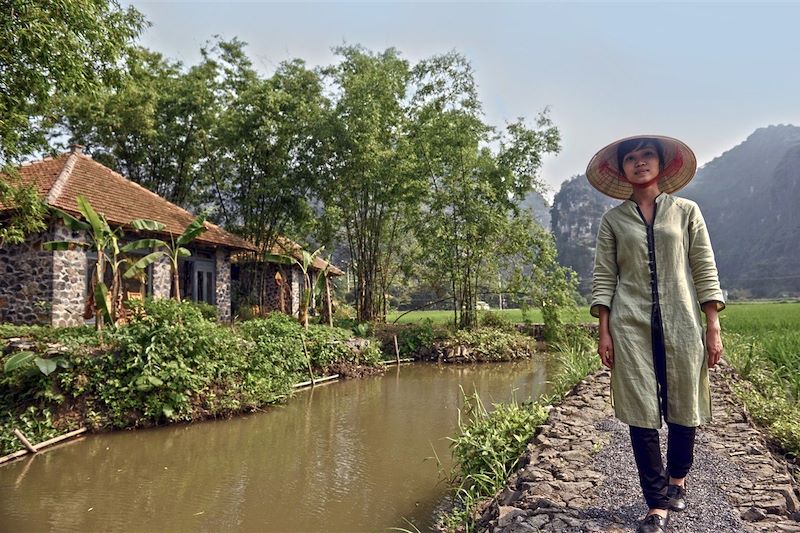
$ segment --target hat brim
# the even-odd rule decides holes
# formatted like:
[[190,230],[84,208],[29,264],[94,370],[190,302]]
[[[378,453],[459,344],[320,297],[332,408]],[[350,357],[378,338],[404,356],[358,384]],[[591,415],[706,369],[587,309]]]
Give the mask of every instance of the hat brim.
[[686,144],[675,138],[657,135],[638,135],[617,140],[598,151],[589,162],[586,173],[587,178],[591,185],[605,195],[619,199],[629,199],[633,192],[633,187],[625,178],[617,163],[617,150],[619,145],[628,140],[644,138],[656,139],[661,142],[664,152],[664,167],[661,171],[658,182],[659,189],[663,192],[672,193],[686,186],[694,176],[697,168],[696,156]]

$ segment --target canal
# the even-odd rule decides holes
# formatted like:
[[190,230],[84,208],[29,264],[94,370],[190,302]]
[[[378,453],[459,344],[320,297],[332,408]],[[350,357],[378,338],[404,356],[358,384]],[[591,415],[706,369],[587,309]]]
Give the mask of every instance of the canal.
[[547,391],[548,359],[538,358],[528,361],[467,366],[420,364],[389,368],[385,376],[333,383],[299,392],[285,404],[233,419],[89,436],[83,440],[0,468],[0,531],[170,531],[288,531],[385,531],[391,527],[411,528],[406,519],[425,532],[432,524],[435,511],[449,493],[438,469],[451,470],[448,438],[455,435],[464,392],[477,391],[486,403],[508,401],[514,394],[519,402],[534,399]]

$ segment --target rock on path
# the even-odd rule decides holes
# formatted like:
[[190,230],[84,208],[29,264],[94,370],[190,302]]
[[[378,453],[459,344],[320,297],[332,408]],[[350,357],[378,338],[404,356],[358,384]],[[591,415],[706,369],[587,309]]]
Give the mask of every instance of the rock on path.
[[[603,531],[632,532],[646,512],[631,451],[627,426],[614,418],[609,399],[610,373],[604,369],[581,382],[561,404],[553,408],[546,424],[541,427],[521,461],[524,466],[511,477],[506,488],[484,507],[478,529],[494,533]],[[708,532],[775,531],[800,532],[800,490],[783,462],[771,455],[760,432],[752,425],[727,384],[735,376],[723,363],[710,373],[712,386],[713,421],[698,430],[694,465],[687,478],[688,508],[684,513],[671,513],[669,530],[677,532]],[[665,428],[661,434],[662,449],[666,441]]]

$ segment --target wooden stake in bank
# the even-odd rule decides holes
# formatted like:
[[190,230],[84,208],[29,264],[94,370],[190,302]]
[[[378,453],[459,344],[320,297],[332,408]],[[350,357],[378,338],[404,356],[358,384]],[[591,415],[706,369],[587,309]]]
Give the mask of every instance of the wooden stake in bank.
[[311,364],[310,356],[309,355],[307,349],[304,335],[301,334],[301,339],[304,352],[306,359],[310,377],[311,385],[313,388],[315,384],[315,380]]
[[15,428],[13,432],[18,439],[23,445],[30,453],[37,453],[37,450],[29,441],[19,429]]
[[[86,432],[87,428],[84,427],[77,430],[72,431],[62,435],[45,441],[31,447],[33,448],[33,453],[39,452],[43,449],[72,438]],[[30,448],[18,451],[2,457],[0,457],[0,464],[4,463],[23,456],[30,453]],[[21,437],[17,436],[18,440]]]
[[400,363],[400,355],[397,337],[398,336],[394,335],[394,344],[396,355],[396,361],[399,366]]

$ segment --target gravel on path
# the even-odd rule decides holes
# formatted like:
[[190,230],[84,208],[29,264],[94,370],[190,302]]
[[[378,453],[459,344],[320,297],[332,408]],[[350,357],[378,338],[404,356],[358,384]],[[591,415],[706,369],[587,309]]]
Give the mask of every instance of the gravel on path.
[[[520,462],[521,467],[509,480],[507,487],[482,507],[477,529],[493,533],[633,531],[647,510],[639,485],[627,426],[614,418],[609,399],[610,373],[602,370],[581,382],[565,400],[551,410],[547,423],[539,429]],[[670,515],[669,531],[693,533],[710,532],[777,531],[800,532],[800,490],[782,460],[771,454],[761,433],[753,425],[730,389],[729,383],[737,377],[724,362],[711,372],[713,421],[697,430],[694,465],[687,478],[688,510]],[[667,440],[665,427],[661,432],[662,450]]]

